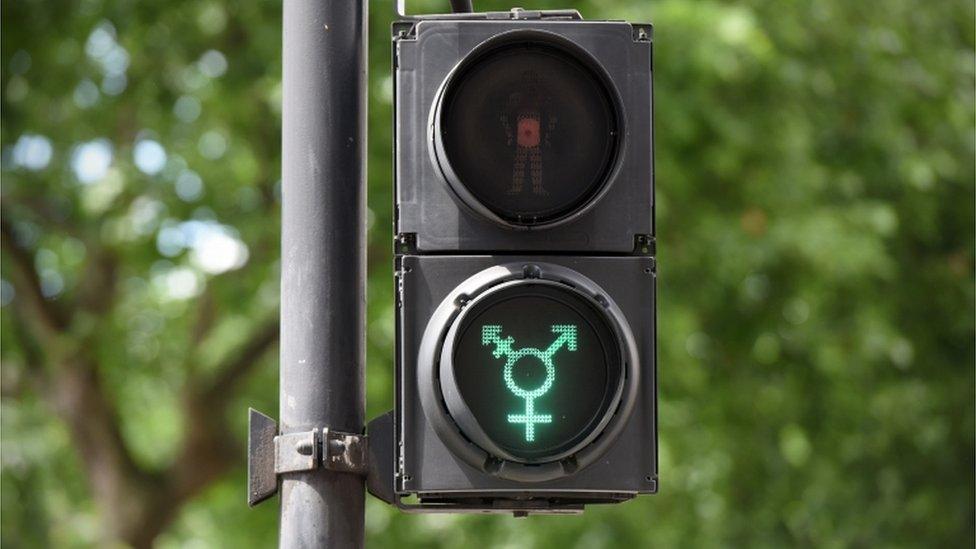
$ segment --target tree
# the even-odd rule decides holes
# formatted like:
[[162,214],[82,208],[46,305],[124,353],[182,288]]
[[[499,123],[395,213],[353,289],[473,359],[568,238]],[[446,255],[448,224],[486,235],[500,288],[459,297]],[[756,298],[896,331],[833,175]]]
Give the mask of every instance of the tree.
[[[415,517],[369,501],[367,527],[371,545],[425,546],[500,545],[545,547],[586,546],[973,545],[974,540],[974,197],[974,16],[972,3],[951,1],[921,7],[905,0],[866,4],[829,0],[811,3],[604,0],[572,3],[586,16],[655,22],[657,213],[660,278],[661,494],[619,506],[590,509],[580,518]],[[55,2],[25,1],[0,4],[2,19],[2,318],[2,543],[17,546],[93,544],[106,539],[128,544],[265,546],[275,541],[275,506],[249,510],[243,506],[244,406],[274,410],[279,195],[280,4],[273,2],[82,2],[68,9]],[[371,4],[368,417],[392,407],[391,157],[389,51],[390,1]],[[445,10],[447,2],[409,2],[410,12]],[[478,9],[508,9],[500,2],[478,1]],[[539,2],[527,7],[566,7],[566,3]]]
[[[229,418],[241,414],[234,397],[243,379],[257,366],[266,363],[279,335],[275,301],[277,240],[278,122],[274,72],[262,63],[277,56],[278,26],[249,27],[245,21],[278,17],[278,6],[266,3],[229,15],[218,5],[109,6],[69,15],[41,2],[4,6],[4,21],[18,21],[5,32],[4,52],[10,52],[4,109],[5,174],[3,224],[4,279],[13,287],[3,326],[17,344],[5,346],[5,391],[39,397],[64,424],[105,525],[106,537],[145,547],[172,521],[181,506],[242,461],[243,455]],[[170,422],[166,435],[137,433],[161,421]],[[222,52],[242,52],[247,59],[231,66]],[[39,28],[47,29],[44,40],[33,41]],[[152,384],[134,392],[132,385]],[[195,32],[179,33],[188,24]]]

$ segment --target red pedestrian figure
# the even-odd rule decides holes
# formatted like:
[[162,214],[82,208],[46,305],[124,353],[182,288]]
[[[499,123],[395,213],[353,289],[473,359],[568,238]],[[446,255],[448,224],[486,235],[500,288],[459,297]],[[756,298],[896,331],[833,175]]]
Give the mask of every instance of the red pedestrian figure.
[[[538,76],[532,71],[527,71],[522,74],[522,85],[519,90],[509,95],[506,112],[499,118],[505,130],[509,146],[515,145],[512,182],[508,194],[520,194],[523,190],[526,177],[526,168],[532,184],[532,193],[541,196],[548,194],[543,185],[542,147],[550,146],[549,137],[557,122],[557,118],[547,113],[551,97],[543,94]],[[513,136],[513,125],[516,132]]]

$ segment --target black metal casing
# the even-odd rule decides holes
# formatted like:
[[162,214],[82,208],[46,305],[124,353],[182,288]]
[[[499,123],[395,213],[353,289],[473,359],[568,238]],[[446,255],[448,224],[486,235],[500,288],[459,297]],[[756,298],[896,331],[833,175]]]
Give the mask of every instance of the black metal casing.
[[[394,38],[396,162],[396,231],[402,241],[419,253],[455,252],[534,251],[590,253],[629,253],[635,250],[635,235],[653,236],[653,181],[650,25],[638,27],[621,22],[557,21],[481,21],[427,20],[414,23],[410,32]],[[569,221],[552,228],[515,230],[492,223],[460,203],[445,183],[430,155],[431,111],[439,89],[454,67],[481,44],[507,32],[531,30],[562,37],[588,53],[616,92],[623,128],[619,155],[601,196],[591,207]]]
[[[596,257],[547,256],[410,256],[400,257],[398,316],[398,361],[399,365],[397,422],[400,466],[394,489],[400,493],[415,493],[427,498],[486,496],[486,492],[495,492],[499,496],[524,497],[528,494],[574,501],[611,501],[627,499],[637,494],[656,491],[657,475],[655,341],[654,258],[638,256]],[[573,474],[549,481],[529,482],[506,479],[472,466],[459,457],[436,431],[432,416],[426,413],[421,402],[420,369],[430,365],[418,363],[424,332],[437,307],[466,279],[490,267],[512,263],[530,265],[558,265],[579,273],[604,289],[619,288],[607,292],[607,298],[618,305],[633,335],[639,358],[640,375],[636,382],[636,398],[619,434],[606,452],[594,463]]]
[[[585,503],[619,502],[657,489],[656,362],[656,265],[654,254],[651,54],[650,25],[565,19],[495,20],[482,16],[470,19],[451,18],[404,21],[394,24],[394,83],[396,133],[395,204],[397,307],[397,369],[393,485],[397,498],[418,495],[421,503],[413,510],[447,510],[553,512],[580,510]],[[430,355],[432,325],[457,301],[463,309],[464,287],[500,266],[532,279],[539,272],[576,272],[580,282],[559,281],[581,290],[619,316],[636,361],[626,380],[625,396],[610,422],[610,427],[589,445],[600,448],[577,468],[575,456],[542,472],[543,467],[501,463],[465,438],[444,412]],[[431,154],[432,112],[440,89],[455,67],[483,43],[505,33],[523,30],[551,33],[574,44],[594,59],[615,91],[623,124],[617,156],[604,187],[592,205],[550,227],[511,228],[496,224],[469,208],[445,180]]]

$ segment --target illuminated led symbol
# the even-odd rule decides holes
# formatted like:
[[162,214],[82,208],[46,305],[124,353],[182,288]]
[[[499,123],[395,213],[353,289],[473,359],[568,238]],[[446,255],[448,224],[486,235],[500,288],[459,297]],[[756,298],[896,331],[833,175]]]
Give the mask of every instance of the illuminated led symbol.
[[[503,378],[508,389],[519,398],[525,399],[525,414],[508,414],[508,423],[525,424],[525,439],[529,442],[535,441],[535,425],[552,423],[552,415],[535,413],[534,401],[548,392],[555,380],[555,368],[553,357],[557,351],[565,345],[569,351],[577,351],[577,331],[574,325],[552,325],[551,330],[558,337],[543,351],[529,346],[516,350],[512,348],[515,339],[510,336],[502,338],[501,333],[502,327],[498,325],[484,325],[482,331],[482,345],[494,345],[493,357],[498,358],[506,357],[506,362],[503,368]],[[516,363],[525,356],[531,356],[542,362],[546,371],[545,381],[535,389],[525,389],[519,386],[513,378],[513,370]]]

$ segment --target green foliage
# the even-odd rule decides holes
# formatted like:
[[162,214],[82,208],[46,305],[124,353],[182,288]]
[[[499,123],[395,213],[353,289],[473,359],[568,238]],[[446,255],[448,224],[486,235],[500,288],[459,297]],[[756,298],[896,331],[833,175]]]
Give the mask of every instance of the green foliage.
[[[652,21],[655,26],[656,175],[659,266],[660,494],[570,517],[405,516],[372,499],[366,507],[370,545],[410,547],[823,546],[974,546],[974,188],[974,12],[972,2],[842,1],[589,0],[576,5],[585,17]],[[161,468],[173,460],[186,427],[181,418],[181,390],[207,376],[276,307],[280,168],[280,4],[276,2],[160,1],[135,2],[22,0],[2,3],[3,206],[19,242],[29,249],[49,303],[71,304],[97,247],[118,258],[118,294],[108,309],[72,323],[98,358],[98,370],[120,415],[125,440],[142,467]],[[71,438],[30,379],[32,326],[10,311],[23,294],[11,285],[11,257],[3,249],[2,544],[16,547],[92,545],[101,540],[101,524]],[[370,5],[368,416],[392,408],[393,316],[390,239],[392,191],[390,42],[391,1]],[[246,509],[242,463],[186,506],[158,541],[161,546],[269,546],[277,540],[275,504]],[[277,410],[275,356],[264,357],[227,407],[235,434],[244,435],[245,405]],[[208,262],[186,235],[203,225],[216,236],[247,245],[247,254]],[[445,10],[447,2],[407,2],[411,13]],[[154,167],[154,152],[148,141],[163,145],[166,164]],[[79,174],[83,157],[97,177],[86,183]],[[503,2],[478,0],[479,9],[508,9]],[[100,168],[98,151],[111,150],[111,164]],[[215,320],[199,318],[209,300]],[[528,7],[567,7],[551,0]],[[196,346],[202,322],[212,324]]]

